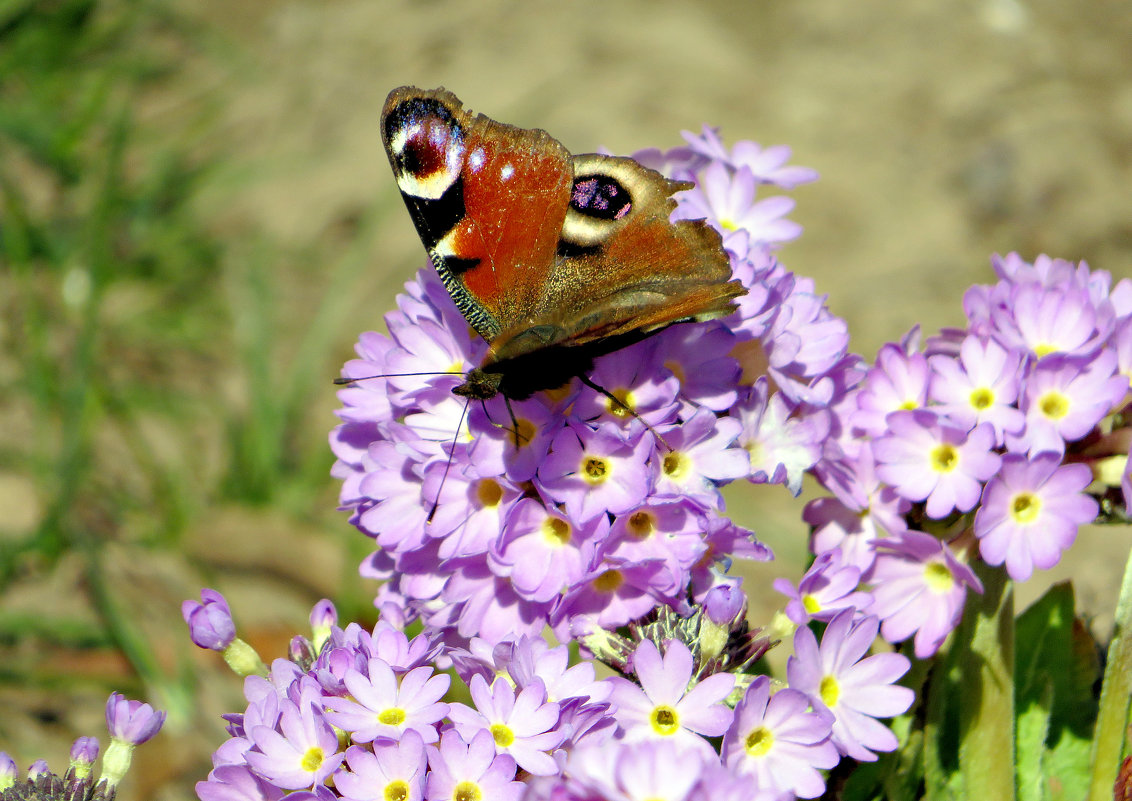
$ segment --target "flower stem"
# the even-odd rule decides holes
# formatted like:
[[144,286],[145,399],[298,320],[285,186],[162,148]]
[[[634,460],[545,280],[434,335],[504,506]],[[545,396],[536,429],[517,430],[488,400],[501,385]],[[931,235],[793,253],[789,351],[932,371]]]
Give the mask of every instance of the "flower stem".
[[982,596],[973,595],[963,622],[957,631],[954,647],[957,651],[964,698],[960,707],[960,735],[959,764],[966,798],[989,798],[1005,801],[1015,798],[1014,707],[1014,607],[1012,586],[1004,570],[977,562],[972,566],[985,587]]
[[1114,781],[1122,758],[1126,727],[1129,715],[1129,699],[1132,694],[1132,608],[1132,552],[1126,566],[1116,609],[1113,641],[1109,648],[1091,754],[1091,777],[1088,801],[1112,798]]

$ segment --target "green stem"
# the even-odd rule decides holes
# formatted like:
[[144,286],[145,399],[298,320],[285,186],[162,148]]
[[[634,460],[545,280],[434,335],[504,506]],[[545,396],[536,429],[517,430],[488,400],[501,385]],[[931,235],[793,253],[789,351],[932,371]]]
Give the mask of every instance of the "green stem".
[[977,563],[973,567],[984,586],[984,594],[972,596],[953,646],[957,650],[963,697],[959,712],[960,726],[959,765],[965,797],[1008,801],[1015,798],[1014,707],[1014,615],[1013,590],[1004,570]]
[[1113,798],[1114,781],[1122,758],[1129,715],[1129,700],[1132,695],[1132,634],[1132,553],[1130,553],[1123,579],[1115,616],[1114,635],[1108,653],[1092,747],[1091,763],[1092,773],[1087,801]]

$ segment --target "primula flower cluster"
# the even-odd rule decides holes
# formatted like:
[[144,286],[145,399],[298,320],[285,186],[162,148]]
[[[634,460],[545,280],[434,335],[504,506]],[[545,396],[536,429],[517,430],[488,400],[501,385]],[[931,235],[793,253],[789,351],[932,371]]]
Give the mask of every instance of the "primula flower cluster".
[[[768,642],[747,630],[742,609],[725,627],[726,648],[704,649],[703,627],[715,625],[700,616],[661,615],[653,624],[632,626],[630,640],[608,633],[618,676],[597,680],[592,661],[569,666],[568,648],[525,636],[495,644],[473,637],[467,649],[444,646],[434,634],[411,637],[383,618],[371,633],[354,624],[322,626],[322,647],[305,638],[291,649],[297,660],[275,660],[267,676],[248,676],[244,688],[248,703],[244,713],[226,716],[231,738],[213,754],[214,770],[196,788],[201,801],[273,801],[281,798],[362,801],[487,798],[571,801],[632,798],[690,801],[724,798],[776,801],[821,795],[825,787],[821,770],[833,767],[845,755],[872,760],[874,750],[891,750],[895,738],[876,718],[906,711],[913,692],[893,684],[909,667],[907,658],[894,654],[864,656],[879,624],[875,618],[853,619],[849,611],[834,619],[819,644],[806,628],[798,631],[789,687],[773,692],[769,679],[738,674],[766,649]],[[466,689],[453,693],[449,674],[436,672],[437,663],[451,664]],[[708,738],[723,738],[719,752]],[[470,696],[471,704],[451,699]]]
[[398,299],[398,311],[386,316],[389,334],[364,333],[343,373],[355,383],[340,392],[342,424],[331,435],[343,505],[355,525],[379,545],[363,566],[364,576],[385,580],[377,604],[444,634],[447,643],[467,643],[475,636],[496,643],[517,634],[538,635],[548,623],[564,641],[582,619],[614,629],[665,603],[680,607],[731,580],[720,568],[729,557],[767,559],[770,551],[722,515],[721,485],[737,479],[784,484],[797,494],[804,473],[815,464],[831,431],[832,409],[856,378],[856,359],[847,355],[847,326],[830,314],[808,280],[790,274],[773,256],[774,247],[797,236],[801,228],[783,218],[794,203],[780,196],[755,200],[759,187],[789,188],[814,178],[812,171],[784,165],[790,151],[741,142],[728,152],[712,129],[699,136],[687,135],[688,147],[635,154],[638,160],[697,186],[679,194],[675,218],[705,218],[722,233],[735,276],[748,291],[725,321],[679,325],[596,360],[588,377],[620,403],[578,381],[506,406],[504,398],[470,404],[450,392],[486,352],[486,343],[473,334],[432,270],[418,276]]
[[[1100,507],[1087,490],[1107,458],[1127,458],[1130,377],[1132,373],[1132,280],[1113,281],[1109,273],[1042,256],[1031,264],[1014,254],[993,260],[999,283],[971,288],[963,299],[969,326],[933,337],[921,351],[915,331],[902,342],[886,345],[861,380],[837,405],[836,430],[814,472],[834,495],[811,503],[805,517],[814,528],[811,548],[820,556],[808,581],[825,593],[800,589],[790,616],[797,622],[843,607],[842,597],[856,589],[853,575],[872,588],[872,602],[854,604],[883,620],[881,634],[894,643],[914,635],[916,656],[931,656],[960,619],[968,590],[982,591],[962,549],[975,538],[980,558],[1020,581],[1057,563],[1081,526],[1094,520]],[[1130,489],[1126,465],[1122,505],[1126,510]],[[1111,500],[1115,490],[1097,489]]]
[[105,714],[110,743],[102,759],[101,775],[95,775],[94,766],[100,751],[99,739],[89,736],[78,737],[72,744],[68,769],[62,776],[51,772],[45,759],[36,760],[29,768],[24,780],[19,779],[15,760],[7,752],[0,751],[0,801],[113,801],[120,783],[129,769],[135,747],[149,740],[159,732],[165,722],[166,712],[154,710],[149,704],[127,698],[114,691],[106,703]]

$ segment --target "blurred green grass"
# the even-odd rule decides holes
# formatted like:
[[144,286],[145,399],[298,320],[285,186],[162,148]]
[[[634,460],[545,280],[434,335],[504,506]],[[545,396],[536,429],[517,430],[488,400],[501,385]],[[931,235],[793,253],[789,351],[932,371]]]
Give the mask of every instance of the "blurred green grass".
[[[0,322],[0,505],[8,510],[0,519],[0,675],[0,748],[12,748],[23,765],[44,753],[21,753],[22,723],[39,721],[74,736],[65,711],[69,693],[107,694],[114,688],[169,708],[174,731],[192,719],[197,678],[183,654],[148,636],[134,586],[120,580],[110,560],[129,553],[139,566],[171,557],[190,593],[216,576],[217,568],[186,536],[215,507],[260,508],[339,534],[341,573],[303,589],[314,599],[330,583],[345,614],[370,607],[355,577],[356,548],[333,513],[334,499],[325,434],[332,420],[311,420],[312,394],[331,396],[343,331],[343,307],[357,302],[350,288],[365,263],[378,206],[362,211],[347,236],[291,252],[260,231],[226,240],[201,211],[200,188],[219,160],[192,137],[214,112],[205,101],[188,108],[176,131],[154,124],[145,117],[145,101],[176,75],[181,60],[198,49],[226,45],[161,2],[70,0],[5,2],[0,3]],[[279,303],[280,285],[300,258],[324,265],[318,290],[305,296],[298,317]],[[22,588],[26,597],[54,599],[48,604],[11,602]],[[23,716],[10,707],[22,703],[35,707]]]

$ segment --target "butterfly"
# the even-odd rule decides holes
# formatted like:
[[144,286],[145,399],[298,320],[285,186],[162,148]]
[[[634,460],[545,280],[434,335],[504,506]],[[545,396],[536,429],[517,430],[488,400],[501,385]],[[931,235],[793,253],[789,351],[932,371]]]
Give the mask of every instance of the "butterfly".
[[574,155],[544,130],[519,128],[467,111],[450,91],[402,87],[389,93],[381,119],[382,138],[402,197],[431,260],[458,310],[489,346],[486,356],[452,392],[473,399],[525,399],[540,390],[558,388],[577,375],[584,379],[595,357],[624,347],[676,323],[708,320],[729,315],[746,290],[734,279],[718,233],[702,220],[669,220],[676,205],[673,193],[692,188],[692,183],[671,180],[629,158],[592,154]]

